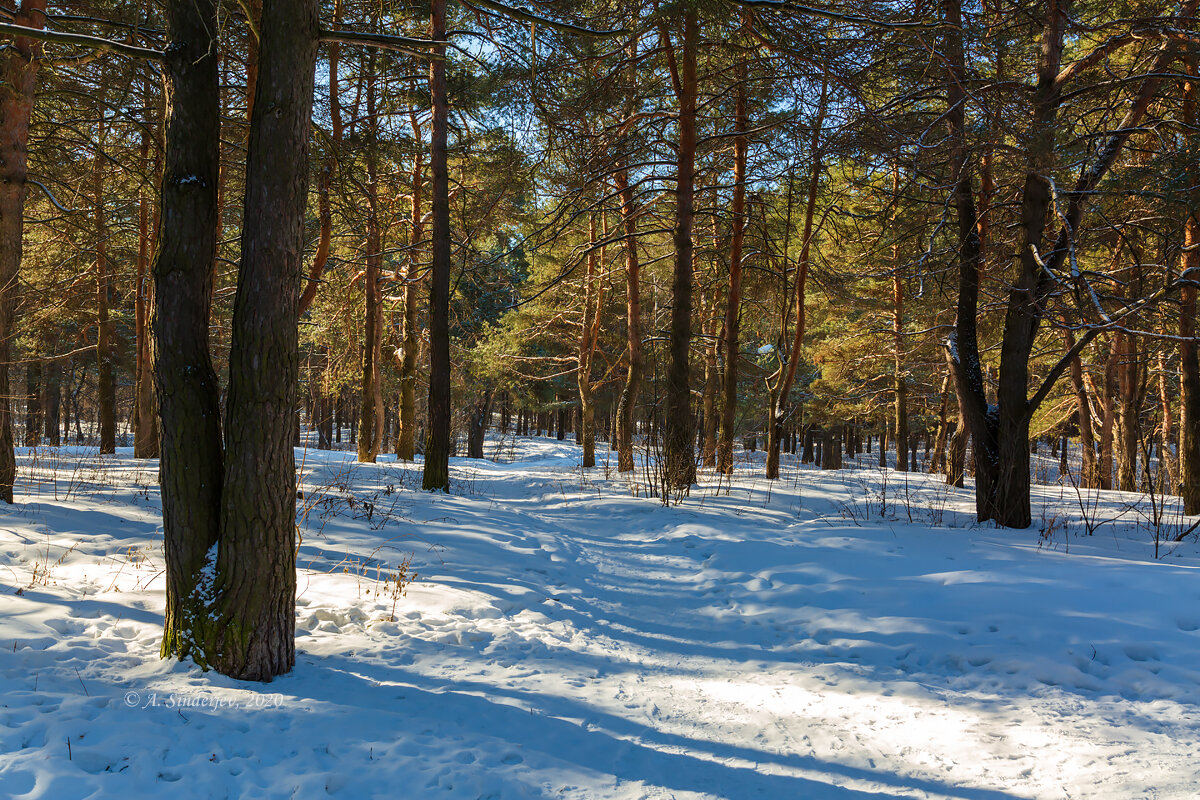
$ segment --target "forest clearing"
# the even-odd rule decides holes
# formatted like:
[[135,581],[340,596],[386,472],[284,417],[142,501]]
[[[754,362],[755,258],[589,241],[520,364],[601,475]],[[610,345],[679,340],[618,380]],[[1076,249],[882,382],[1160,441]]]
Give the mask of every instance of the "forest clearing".
[[1200,513],[1200,2],[1053,0],[162,0],[16,0],[0,3],[0,797],[84,797],[677,797],[1184,798],[1196,796]]

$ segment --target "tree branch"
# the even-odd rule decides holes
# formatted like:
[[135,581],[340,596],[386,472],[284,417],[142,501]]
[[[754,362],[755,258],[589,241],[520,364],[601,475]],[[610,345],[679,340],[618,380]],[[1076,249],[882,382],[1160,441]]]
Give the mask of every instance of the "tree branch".
[[161,50],[136,46],[109,39],[88,35],[39,29],[8,23],[0,23],[0,35],[24,38],[45,42],[68,45],[135,58],[142,58],[158,62],[166,62],[166,53]]

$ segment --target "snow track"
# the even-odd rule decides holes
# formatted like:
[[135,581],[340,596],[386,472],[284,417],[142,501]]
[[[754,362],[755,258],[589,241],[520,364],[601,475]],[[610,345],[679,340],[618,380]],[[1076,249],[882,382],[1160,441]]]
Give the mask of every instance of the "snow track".
[[[454,496],[419,493],[419,470],[395,464],[356,465],[346,453],[304,453],[296,670],[268,685],[245,684],[158,657],[163,585],[157,490],[146,485],[154,472],[124,455],[102,461],[77,451],[38,455],[22,503],[0,512],[0,798],[150,797],[670,798],[960,798],[964,800],[1193,798],[1200,781],[1200,560],[1189,542],[1158,562],[1134,514],[1083,537],[1073,490],[1040,486],[1036,504],[1051,537],[972,526],[969,493],[873,469],[824,473],[785,464],[785,480],[769,485],[743,464],[728,496],[705,487],[676,508],[632,494],[624,481],[600,468],[581,474],[572,445],[520,440],[508,463],[454,461]],[[419,580],[395,598],[385,581],[410,552]],[[88,483],[56,483],[72,458],[89,460]],[[1137,499],[1108,493],[1098,501],[1112,517]]]

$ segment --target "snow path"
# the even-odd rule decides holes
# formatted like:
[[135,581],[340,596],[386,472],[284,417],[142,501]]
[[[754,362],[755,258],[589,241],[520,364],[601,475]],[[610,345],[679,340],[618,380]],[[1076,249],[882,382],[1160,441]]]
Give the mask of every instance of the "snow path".
[[[632,495],[624,481],[600,468],[581,475],[574,446],[542,440],[516,443],[509,463],[454,461],[455,495],[418,493],[419,471],[392,463],[357,465],[344,453],[300,453],[305,469],[296,670],[266,686],[239,682],[157,657],[162,608],[161,535],[153,465],[73,451],[24,457],[37,496],[0,514],[0,798],[168,797],[729,798],[1086,798],[1195,798],[1200,780],[1200,565],[1195,544],[1183,544],[1159,562],[1132,512],[1091,537],[1079,536],[1079,507],[1072,490],[1042,489],[1035,514],[1052,535],[972,527],[968,495],[924,478],[870,470],[825,473],[791,468],[771,486],[747,463],[727,497],[704,488],[677,508]],[[409,552],[420,578],[399,600],[382,583]],[[1117,516],[1133,498],[1108,493],[1098,501],[1102,516]]]

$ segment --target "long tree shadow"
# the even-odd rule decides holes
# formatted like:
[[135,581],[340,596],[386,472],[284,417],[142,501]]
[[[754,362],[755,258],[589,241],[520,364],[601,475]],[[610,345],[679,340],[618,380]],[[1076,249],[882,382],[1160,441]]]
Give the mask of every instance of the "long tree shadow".
[[[321,703],[340,703],[375,711],[389,701],[402,703],[394,710],[404,715],[427,707],[441,725],[462,719],[472,730],[492,732],[549,762],[567,760],[577,767],[611,775],[617,780],[728,798],[806,798],[810,800],[867,800],[881,795],[910,796],[915,790],[962,800],[1019,800],[1022,796],[995,789],[956,786],[936,781],[851,766],[795,754],[779,754],[728,743],[703,740],[665,732],[607,712],[571,698],[526,692],[468,681],[454,681],[454,689],[418,673],[391,666],[370,665],[374,678],[363,675],[364,664],[345,657],[308,655],[305,670],[330,672],[336,680],[322,681],[322,685],[337,688],[336,695],[301,698]],[[293,687],[285,677],[277,686],[282,690],[301,690],[310,683]],[[404,700],[395,701],[395,689],[403,690]],[[588,720],[586,727],[571,720]]]

